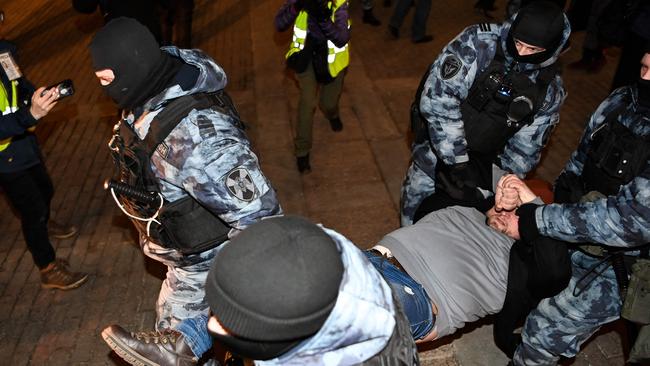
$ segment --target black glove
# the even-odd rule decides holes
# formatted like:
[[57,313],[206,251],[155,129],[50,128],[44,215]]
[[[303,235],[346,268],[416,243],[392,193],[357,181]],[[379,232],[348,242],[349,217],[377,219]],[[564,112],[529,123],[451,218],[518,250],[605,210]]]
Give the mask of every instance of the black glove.
[[471,166],[469,162],[455,164],[450,167],[449,176],[453,183],[457,186],[461,188],[467,187],[471,189],[475,189],[478,185],[478,179]]
[[326,21],[331,15],[331,11],[328,7],[328,0],[305,0],[304,9],[311,16],[318,22]]
[[480,191],[477,188],[477,180],[468,163],[463,163],[450,166],[441,167],[436,173],[436,185],[453,199],[467,203],[471,203],[484,198]]
[[536,209],[540,206],[532,203],[528,203],[521,206],[516,210],[516,214],[519,216],[518,227],[520,238],[526,243],[531,243],[535,240],[540,236],[536,221],[535,214]]
[[574,203],[578,202],[585,192],[580,178],[572,172],[564,172],[556,179],[554,187],[554,202],[559,203]]

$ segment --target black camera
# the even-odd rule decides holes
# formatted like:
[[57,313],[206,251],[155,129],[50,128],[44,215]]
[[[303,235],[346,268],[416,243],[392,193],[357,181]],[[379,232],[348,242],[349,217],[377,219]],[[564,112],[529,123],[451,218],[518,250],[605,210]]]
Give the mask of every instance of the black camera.
[[47,91],[53,88],[57,88],[58,92],[59,92],[59,96],[56,100],[60,100],[66,97],[72,96],[75,92],[72,80],[71,79],[67,79],[49,86],[41,93],[42,97]]

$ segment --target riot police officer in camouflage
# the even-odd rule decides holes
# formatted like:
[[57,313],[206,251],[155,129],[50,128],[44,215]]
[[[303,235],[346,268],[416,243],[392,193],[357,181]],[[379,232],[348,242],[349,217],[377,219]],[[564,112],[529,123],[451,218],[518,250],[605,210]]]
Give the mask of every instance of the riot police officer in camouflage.
[[434,193],[443,195],[445,200],[458,204],[470,205],[474,201],[493,194],[493,171],[504,171],[523,176],[537,164],[542,150],[559,118],[559,110],[566,95],[555,64],[570,34],[570,25],[562,10],[553,3],[541,0],[523,8],[514,18],[502,24],[479,24],[468,27],[446,46],[424,76],[411,109],[411,124],[415,136],[412,146],[412,161],[402,186],[401,211],[401,222],[403,226],[412,224],[414,214],[423,200]]
[[[646,45],[639,79],[635,84],[617,89],[602,102],[591,117],[578,147],[555,184],[555,201],[559,203],[542,206],[523,204],[517,211],[519,218],[518,230],[523,239],[542,235],[574,243],[585,243],[572,253],[572,278],[567,288],[552,298],[544,299],[527,318],[522,335],[522,343],[516,350],[513,361],[517,365],[555,365],[561,356],[572,357],[578,353],[582,344],[603,325],[622,317],[640,324],[650,323],[647,289],[650,285],[650,263],[647,259],[650,237],[650,45]],[[503,208],[508,209],[523,202],[515,202],[520,193],[514,194],[509,183],[514,177],[505,177],[499,184],[497,196]],[[645,359],[649,357],[647,335],[645,341]]]
[[[230,99],[223,90],[226,85],[226,74],[212,59],[200,51],[165,47],[161,49],[149,31],[134,19],[118,18],[106,24],[95,36],[89,46],[96,75],[105,91],[123,111],[123,117],[114,130],[115,134],[109,145],[119,171],[118,179],[107,184],[118,204],[136,225],[144,254],[166,265],[168,270],[156,305],[157,317],[155,329],[166,332],[183,319],[208,314],[204,286],[208,269],[221,244],[247,226],[266,216],[281,214],[281,210],[275,192],[262,172],[257,158],[251,149],[238,114]],[[111,326],[102,333],[106,342],[124,358],[124,339],[115,336],[116,326]]]

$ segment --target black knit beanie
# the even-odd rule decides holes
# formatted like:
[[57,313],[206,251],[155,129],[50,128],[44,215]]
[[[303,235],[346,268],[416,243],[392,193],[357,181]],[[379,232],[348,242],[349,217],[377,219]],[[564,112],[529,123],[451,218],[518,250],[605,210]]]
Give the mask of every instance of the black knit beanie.
[[[507,44],[508,53],[519,62],[538,64],[543,62],[555,54],[556,50],[561,44],[565,27],[563,10],[556,4],[550,1],[535,1],[521,9],[513,22],[508,35]],[[519,55],[514,44],[514,38],[530,45],[540,47],[546,50],[537,54],[522,56]]]
[[206,282],[206,299],[214,315],[225,329],[233,336],[255,342],[281,342],[303,339],[314,334],[320,329],[335,305],[344,271],[340,253],[334,241],[322,229],[305,219],[297,216],[285,216],[265,219],[249,227],[232,239],[217,255],[208,274]]

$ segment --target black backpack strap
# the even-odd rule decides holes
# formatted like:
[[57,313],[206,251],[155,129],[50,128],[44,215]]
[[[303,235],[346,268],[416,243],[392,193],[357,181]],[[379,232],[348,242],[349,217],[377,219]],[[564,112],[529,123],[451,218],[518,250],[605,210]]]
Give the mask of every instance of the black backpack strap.
[[[180,97],[170,101],[158,115],[152,120],[149,131],[143,141],[147,155],[151,156],[156,149],[167,137],[176,126],[193,110],[212,109],[231,117],[236,121],[237,127],[243,129],[244,127],[231,99],[225,91],[221,90],[214,93],[199,93]],[[216,131],[210,120],[198,121],[199,132],[203,138],[215,135]]]

